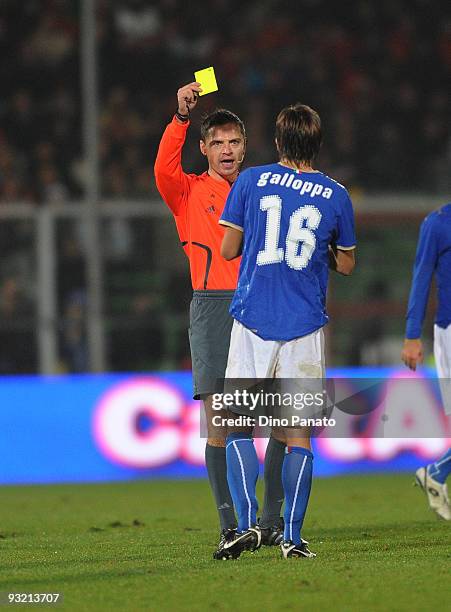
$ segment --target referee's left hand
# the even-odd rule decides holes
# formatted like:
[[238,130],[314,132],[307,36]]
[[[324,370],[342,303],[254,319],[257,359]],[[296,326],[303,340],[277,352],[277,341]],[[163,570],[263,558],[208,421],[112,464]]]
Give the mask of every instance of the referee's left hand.
[[404,345],[401,357],[406,366],[415,372],[417,365],[422,363],[424,358],[423,349],[421,339],[404,339]]

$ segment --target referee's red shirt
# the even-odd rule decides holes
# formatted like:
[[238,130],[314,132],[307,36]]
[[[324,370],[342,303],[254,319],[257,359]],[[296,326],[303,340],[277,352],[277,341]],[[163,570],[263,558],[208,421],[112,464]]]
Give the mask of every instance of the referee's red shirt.
[[216,180],[206,172],[200,175],[184,173],[181,163],[181,157],[189,122],[182,124],[174,118],[166,128],[161,140],[154,168],[156,184],[161,196],[173,213],[181,243],[189,260],[192,285],[194,290],[213,289],[232,290],[236,289],[240,258],[228,261],[221,257],[220,249],[225,228],[218,224],[231,186],[225,179]]

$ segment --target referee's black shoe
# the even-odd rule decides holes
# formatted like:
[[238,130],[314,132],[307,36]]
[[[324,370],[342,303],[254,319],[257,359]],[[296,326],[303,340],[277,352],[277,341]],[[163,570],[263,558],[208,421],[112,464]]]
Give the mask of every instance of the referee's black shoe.
[[262,545],[269,546],[279,546],[283,542],[284,536],[284,521],[283,517],[279,517],[278,521],[275,525],[266,528],[260,527],[261,531],[262,541]]

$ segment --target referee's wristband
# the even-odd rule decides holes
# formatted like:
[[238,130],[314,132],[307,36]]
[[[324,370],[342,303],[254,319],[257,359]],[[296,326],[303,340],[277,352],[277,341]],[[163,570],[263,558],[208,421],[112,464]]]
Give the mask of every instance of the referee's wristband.
[[185,123],[189,121],[189,114],[187,115],[182,115],[178,110],[175,112],[175,116],[180,122]]

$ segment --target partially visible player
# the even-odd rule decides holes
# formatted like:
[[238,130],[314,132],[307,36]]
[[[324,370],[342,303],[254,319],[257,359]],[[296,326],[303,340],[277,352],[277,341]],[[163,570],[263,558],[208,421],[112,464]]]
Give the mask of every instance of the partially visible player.
[[[352,204],[345,188],[312,166],[321,146],[321,123],[318,114],[308,106],[297,104],[281,110],[276,123],[276,143],[280,162],[247,169],[237,179],[228,198],[220,223],[226,226],[221,252],[227,260],[242,254],[238,284],[231,308],[234,319],[226,375],[228,379],[250,378],[257,379],[305,379],[322,379],[325,375],[323,327],[329,320],[325,309],[330,247],[336,245],[335,270],[347,276],[354,268],[355,231]],[[311,488],[313,455],[311,450],[309,429],[285,428],[284,433],[288,444],[282,470],[282,478],[285,496],[285,532],[281,549],[284,557],[315,557],[300,535]],[[257,502],[255,490],[258,473],[258,464],[251,432],[240,427],[228,435],[226,447],[229,485],[238,515],[238,527],[235,539],[226,545],[225,549],[237,557],[243,549],[254,550],[259,547],[261,536],[256,520]]]
[[[166,128],[161,140],[154,168],[157,188],[174,216],[181,243],[190,263],[191,279],[194,292],[190,308],[190,323],[189,336],[192,358],[194,389],[194,398],[202,400],[206,415],[208,434],[205,457],[209,479],[215,499],[221,527],[220,551],[226,540],[233,537],[236,521],[226,475],[226,456],[225,449],[226,427],[213,425],[212,415],[226,416],[226,411],[212,412],[212,394],[223,389],[217,386],[224,379],[233,320],[229,313],[229,308],[236,285],[239,266],[239,260],[227,262],[219,254],[224,231],[218,222],[231,187],[238,175],[245,155],[246,139],[244,124],[233,112],[220,108],[205,116],[201,122],[200,149],[208,163],[208,170],[200,175],[186,174],[182,167],[181,156],[190,122],[190,113],[197,105],[198,95],[201,90],[199,83],[194,82],[181,87],[177,93],[178,108],[172,120]],[[274,438],[269,443],[265,459],[265,477],[269,490],[262,516],[262,524],[266,527],[267,543],[272,544],[282,537],[280,528],[275,524],[279,518],[283,495],[280,472],[286,444]]]
[[[407,315],[406,336],[402,353],[402,360],[413,371],[423,360],[423,349],[421,335],[432,278],[435,273],[438,291],[438,304],[434,328],[434,350],[437,372],[440,379],[440,384],[445,413],[451,416],[451,262],[451,203],[426,216],[421,226],[415,261]],[[416,481],[426,494],[430,508],[445,520],[451,520],[451,509],[447,489],[446,480],[451,472],[451,448],[442,457],[433,463],[418,469],[416,473]]]

